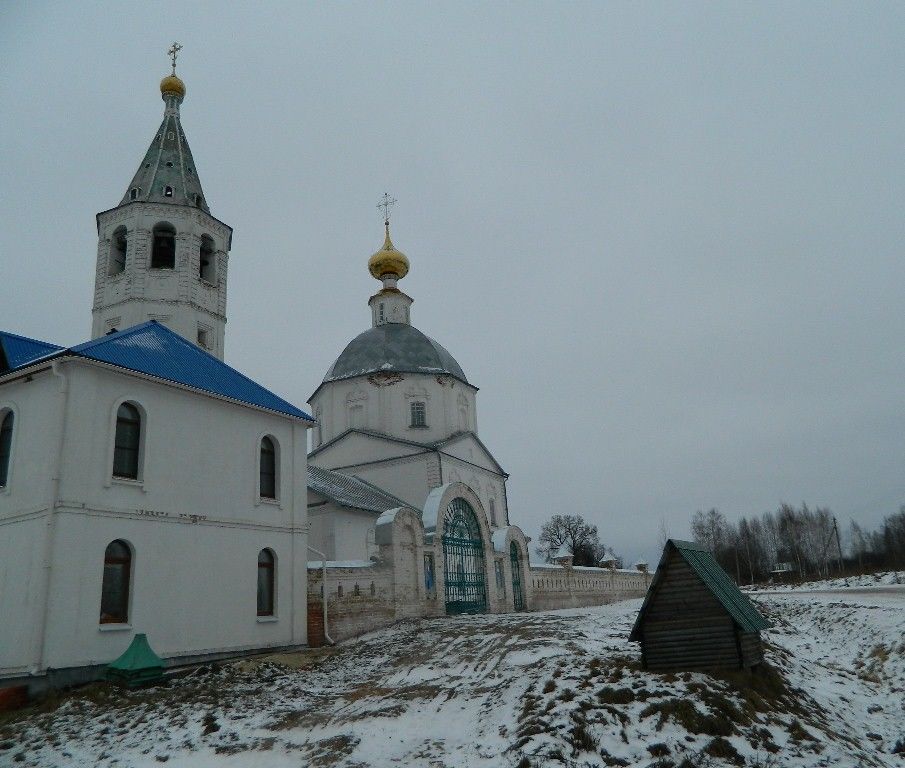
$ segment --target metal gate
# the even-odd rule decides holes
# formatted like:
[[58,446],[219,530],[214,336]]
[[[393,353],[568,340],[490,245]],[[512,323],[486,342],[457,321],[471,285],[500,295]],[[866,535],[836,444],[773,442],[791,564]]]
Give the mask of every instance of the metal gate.
[[484,553],[481,531],[474,510],[464,498],[455,498],[449,504],[445,511],[443,543],[446,608],[447,614],[477,613],[486,610],[486,591]]
[[512,575],[512,582],[514,605],[514,609],[517,611],[525,610],[525,604],[522,586],[522,579],[520,558],[518,545],[514,542],[510,543],[510,555]]

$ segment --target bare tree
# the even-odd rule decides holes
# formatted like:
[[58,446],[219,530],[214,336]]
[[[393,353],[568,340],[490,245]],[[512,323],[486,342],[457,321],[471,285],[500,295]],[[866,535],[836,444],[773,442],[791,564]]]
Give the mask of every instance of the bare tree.
[[596,565],[599,558],[603,556],[606,548],[600,543],[596,525],[588,524],[581,515],[555,515],[543,525],[538,540],[537,554],[542,556],[549,562],[563,546],[572,554],[574,565]]

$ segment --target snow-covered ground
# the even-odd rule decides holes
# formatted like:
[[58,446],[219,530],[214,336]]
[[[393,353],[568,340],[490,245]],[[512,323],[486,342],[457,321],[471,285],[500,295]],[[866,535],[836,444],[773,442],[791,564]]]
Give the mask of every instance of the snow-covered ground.
[[759,591],[763,590],[776,591],[813,591],[818,590],[856,588],[883,586],[905,585],[905,571],[888,571],[878,573],[825,580],[807,581],[800,584],[787,584],[759,585],[749,588],[749,591]]
[[755,596],[777,626],[766,633],[768,660],[778,674],[714,677],[701,674],[659,675],[640,670],[638,647],[625,639],[641,601],[557,612],[412,621],[342,644],[339,648],[203,668],[155,689],[127,692],[96,684],[18,713],[0,715],[0,766],[189,766],[193,768],[410,766],[414,768],[538,766],[729,766],[905,766],[905,756],[891,753],[897,740],[905,738],[905,590],[880,593],[811,594],[798,592]]

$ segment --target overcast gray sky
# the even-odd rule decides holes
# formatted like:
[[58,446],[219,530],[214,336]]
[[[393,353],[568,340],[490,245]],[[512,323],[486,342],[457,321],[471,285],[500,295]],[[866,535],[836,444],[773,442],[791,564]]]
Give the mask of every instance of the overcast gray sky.
[[185,46],[177,69],[189,88],[182,118],[212,212],[235,229],[230,265],[227,361],[294,402],[303,404],[344,345],[370,323],[366,300],[378,284],[367,274],[366,259],[383,241],[376,201],[385,190],[397,197],[393,239],[413,263],[403,288],[414,297],[413,323],[449,348],[479,392],[479,433],[509,473],[510,518],[532,535],[553,512],[583,513],[626,558],[654,557],[660,519],[674,536],[686,536],[691,513],[715,505],[731,518],[773,509],[782,501],[828,505],[846,525],[851,516],[872,525],[905,503],[905,216],[905,98],[905,3],[560,3],[262,4],[5,2],[0,5],[0,201],[0,328],[69,345],[89,338],[96,242],[95,213],[117,205],[163,115],[157,83],[168,70],[165,51],[175,38]]

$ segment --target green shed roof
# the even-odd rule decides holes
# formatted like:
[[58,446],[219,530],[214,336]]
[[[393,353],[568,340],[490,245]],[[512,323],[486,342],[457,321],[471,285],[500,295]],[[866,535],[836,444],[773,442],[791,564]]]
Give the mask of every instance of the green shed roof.
[[630,635],[630,640],[640,640],[640,630],[644,615],[665,575],[665,566],[672,548],[677,551],[714,595],[742,631],[751,632],[768,628],[772,625],[757,609],[748,597],[743,594],[706,547],[692,542],[671,539],[668,540],[656,572]]

